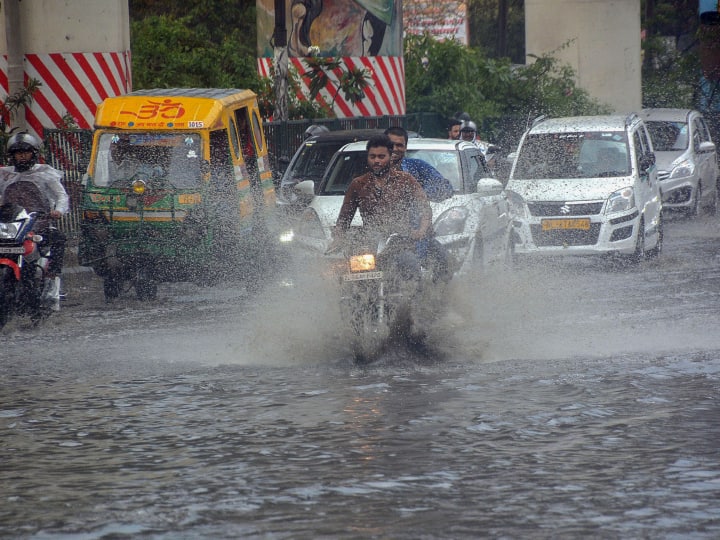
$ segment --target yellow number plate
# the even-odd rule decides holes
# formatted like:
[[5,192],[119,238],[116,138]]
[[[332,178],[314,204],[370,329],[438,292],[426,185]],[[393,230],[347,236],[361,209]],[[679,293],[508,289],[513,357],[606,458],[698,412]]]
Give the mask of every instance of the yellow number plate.
[[202,200],[201,194],[180,194],[178,197],[179,204],[199,204]]
[[590,219],[586,218],[576,218],[572,219],[568,218],[569,219],[546,219],[541,221],[542,229],[543,231],[576,229],[585,230],[590,230]]

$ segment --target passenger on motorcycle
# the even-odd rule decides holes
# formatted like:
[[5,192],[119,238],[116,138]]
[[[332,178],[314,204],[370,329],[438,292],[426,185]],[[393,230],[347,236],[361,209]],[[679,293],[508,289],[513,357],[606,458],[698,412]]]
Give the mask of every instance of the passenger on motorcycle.
[[[369,172],[353,179],[346,192],[327,253],[337,252],[342,248],[344,237],[350,226],[356,210],[359,210],[363,221],[363,229],[370,234],[378,233],[388,236],[393,233],[398,233],[415,241],[425,238],[431,230],[432,220],[432,212],[426,195],[421,186],[413,176],[392,166],[391,159],[393,144],[389,137],[383,134],[371,137],[367,144]],[[420,267],[418,253],[403,253],[403,261],[398,261],[408,272]]]
[[[421,185],[430,201],[439,202],[453,196],[454,191],[451,183],[436,169],[424,160],[415,158],[409,158],[405,156],[407,148],[408,132],[400,126],[387,128],[385,132],[393,143],[393,151],[391,157],[391,162],[394,167],[411,174]],[[448,282],[452,276],[449,267],[449,255],[445,247],[438,242],[431,226],[426,237],[418,241],[418,253],[423,261],[432,266],[436,278]]]
[[33,135],[23,132],[12,135],[7,141],[6,154],[10,166],[0,168],[0,204],[13,202],[21,205],[29,211],[43,212],[49,219],[40,220],[41,228],[36,232],[44,238],[40,245],[50,247],[50,257],[46,277],[54,280],[54,290],[51,294],[55,300],[56,308],[59,309],[59,277],[62,271],[66,240],[66,236],[59,230],[50,224],[50,220],[57,220],[69,211],[69,197],[61,182],[63,173],[49,165],[38,163],[41,149],[41,142]]

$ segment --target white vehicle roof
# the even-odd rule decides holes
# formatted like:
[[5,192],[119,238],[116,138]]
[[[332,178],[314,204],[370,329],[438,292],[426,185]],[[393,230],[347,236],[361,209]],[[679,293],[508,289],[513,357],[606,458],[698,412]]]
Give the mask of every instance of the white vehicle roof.
[[687,123],[690,114],[694,112],[700,115],[700,113],[691,109],[665,108],[648,108],[641,111],[640,116],[647,121],[670,121]]
[[530,129],[530,133],[534,134],[551,133],[572,133],[582,131],[623,131],[626,127],[626,121],[630,118],[626,115],[599,115],[597,116],[584,116],[553,118],[542,120]]
[[[409,138],[407,146],[408,150],[441,150],[449,151],[462,150],[466,148],[475,148],[474,144],[466,141],[429,138]],[[339,150],[341,151],[366,151],[367,141],[358,141],[346,145]]]

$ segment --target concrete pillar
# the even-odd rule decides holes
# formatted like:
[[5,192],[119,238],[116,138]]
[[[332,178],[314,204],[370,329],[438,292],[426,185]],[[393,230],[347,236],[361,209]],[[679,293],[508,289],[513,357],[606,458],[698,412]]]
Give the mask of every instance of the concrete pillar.
[[526,40],[526,53],[537,55],[550,54],[574,69],[577,76],[577,84],[593,97],[610,106],[618,113],[634,112],[642,107],[640,0],[525,0]]

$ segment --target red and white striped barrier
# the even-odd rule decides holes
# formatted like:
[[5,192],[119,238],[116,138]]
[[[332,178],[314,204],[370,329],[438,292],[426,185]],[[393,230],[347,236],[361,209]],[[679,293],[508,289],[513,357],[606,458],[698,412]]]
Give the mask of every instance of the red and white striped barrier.
[[[59,127],[65,115],[70,114],[79,128],[91,129],[97,106],[107,97],[121,95],[132,90],[130,51],[117,52],[28,54],[25,58],[25,82],[31,79],[37,79],[42,83],[34,95],[33,103],[26,109],[26,120],[30,131],[42,138],[43,128]],[[8,92],[7,67],[7,57],[3,57],[0,66],[0,87],[6,96]]]
[[[404,65],[403,58],[390,56],[386,57],[373,56],[375,57],[345,57],[341,58],[345,70],[355,68],[366,69],[370,76],[370,84],[364,89],[365,97],[356,105],[344,99],[342,92],[338,92],[337,78],[338,72],[334,80],[331,79],[318,95],[317,100],[321,107],[329,110],[334,99],[334,115],[338,118],[364,116],[404,115],[406,111]],[[261,77],[272,78],[273,58],[258,58],[258,71]],[[300,57],[290,57],[289,61],[300,75],[309,69]],[[309,80],[300,78],[302,91],[297,98],[306,101],[309,94]]]

